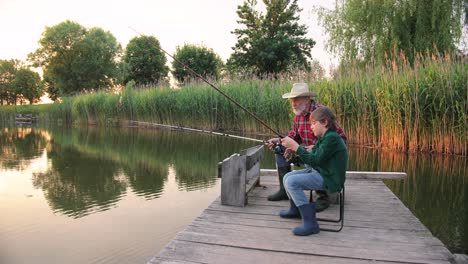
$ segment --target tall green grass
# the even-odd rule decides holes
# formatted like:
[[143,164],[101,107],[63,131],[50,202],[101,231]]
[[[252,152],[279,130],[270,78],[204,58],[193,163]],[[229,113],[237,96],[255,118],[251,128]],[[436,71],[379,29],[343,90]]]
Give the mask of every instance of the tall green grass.
[[0,106],[0,122],[4,124],[13,123],[15,118],[16,108],[15,106]]
[[[382,66],[369,65],[364,71],[351,68],[341,73],[333,80],[325,80],[309,82],[310,88],[319,93],[317,101],[334,109],[351,143],[411,152],[432,152],[468,155],[467,129],[468,105],[468,67],[465,59],[459,58],[418,55],[413,65],[409,64],[404,55],[400,54],[389,59],[386,65]],[[122,93],[108,93],[100,92],[63,98],[62,102],[44,106],[0,107],[0,121],[12,120],[11,114],[20,111],[37,113],[41,119],[49,122],[82,123],[105,125],[111,120],[134,120],[215,130],[233,130],[248,133],[263,133],[272,134],[272,132],[205,83],[191,83],[177,89],[162,87],[141,90],[135,88],[134,83],[129,83]],[[281,98],[281,95],[289,91],[293,82],[311,79],[306,75],[299,78],[285,78],[278,80],[259,80],[254,78],[227,82],[217,85],[220,89],[257,116],[275,130],[285,134],[290,128],[293,118],[288,101]]]
[[[122,117],[130,119],[183,126],[219,130],[217,129],[236,130],[246,132],[256,132],[265,133],[269,130],[262,126],[253,118],[212,88],[205,84],[190,84],[178,89],[160,88],[148,90],[135,91],[132,86],[125,87],[122,97]],[[290,125],[290,119],[288,102],[281,99],[281,95],[289,89],[291,83],[282,83],[270,80],[266,81],[250,80],[252,81],[237,82],[226,85],[219,85],[220,89],[268,124],[275,129],[282,129],[286,131]]]
[[370,68],[366,72],[350,70],[336,81],[321,82],[318,86],[322,102],[336,109],[338,115],[350,138],[350,142],[412,152],[432,152],[468,155],[467,129],[468,107],[467,101],[468,79],[468,63],[460,58],[425,56],[418,55],[414,65],[410,65],[403,54],[389,60],[386,66]]

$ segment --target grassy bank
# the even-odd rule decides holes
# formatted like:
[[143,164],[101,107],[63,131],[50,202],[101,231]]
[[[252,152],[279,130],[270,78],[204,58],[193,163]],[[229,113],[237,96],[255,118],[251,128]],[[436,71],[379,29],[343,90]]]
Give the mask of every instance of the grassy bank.
[[[341,123],[349,137],[349,143],[413,152],[432,152],[468,155],[467,127],[468,107],[467,103],[468,75],[468,67],[465,61],[448,57],[418,57],[412,67],[403,56],[389,61],[386,66],[370,67],[365,71],[350,70],[335,80],[330,81],[326,80],[315,82],[310,86],[319,93],[318,101],[333,108],[336,112]],[[179,89],[159,88],[136,91],[132,85],[128,85],[121,94],[109,94],[101,92],[63,99],[61,103],[37,106],[20,106],[13,110],[8,107],[0,107],[0,118],[4,121],[11,121],[13,112],[36,112],[42,120],[51,122],[76,123],[94,123],[100,125],[107,125],[109,120],[128,119],[198,128],[234,130],[245,132],[271,133],[252,118],[209,86],[204,84],[190,84]],[[260,80],[252,79],[217,85],[222,90],[259,117],[274,129],[284,133],[288,131],[293,118],[287,101],[280,96],[289,91],[292,82],[281,80]]]

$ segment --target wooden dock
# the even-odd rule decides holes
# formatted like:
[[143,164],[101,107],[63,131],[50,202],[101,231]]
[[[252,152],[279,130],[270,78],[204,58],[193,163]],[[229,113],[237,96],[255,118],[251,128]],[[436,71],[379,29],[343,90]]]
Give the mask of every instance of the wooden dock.
[[31,124],[36,122],[37,118],[31,113],[28,113],[24,114],[16,114],[15,117],[15,123],[18,125],[31,125]]
[[[291,229],[300,224],[300,219],[283,219],[278,216],[279,210],[289,207],[289,201],[273,202],[267,201],[266,197],[277,190],[278,186],[277,178],[272,171],[262,171],[260,182],[261,186],[254,189],[248,194],[248,205],[241,207],[224,206],[220,204],[220,198],[216,199],[204,212],[182,231],[148,263],[294,263],[431,263],[454,263],[454,257],[449,251],[402,203],[383,183],[378,173],[373,176],[355,174],[347,177],[346,184],[344,226],[343,231],[336,233],[323,231],[316,235],[301,237],[292,235]],[[333,206],[316,216],[334,218],[338,213],[338,204]],[[322,228],[331,226],[320,222]]]

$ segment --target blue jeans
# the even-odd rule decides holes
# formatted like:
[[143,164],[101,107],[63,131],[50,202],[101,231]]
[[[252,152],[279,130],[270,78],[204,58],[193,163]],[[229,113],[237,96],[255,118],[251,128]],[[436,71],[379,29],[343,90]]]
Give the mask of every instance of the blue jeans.
[[304,190],[324,190],[323,184],[324,184],[323,178],[320,173],[311,167],[305,164],[306,168],[305,169],[297,170],[287,173],[284,177],[283,181],[288,197],[293,200],[295,205],[298,207],[310,203],[304,192]]

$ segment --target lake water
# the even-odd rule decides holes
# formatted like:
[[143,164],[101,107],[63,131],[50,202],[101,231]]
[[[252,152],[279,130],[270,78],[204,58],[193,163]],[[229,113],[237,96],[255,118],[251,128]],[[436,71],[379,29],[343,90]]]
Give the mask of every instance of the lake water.
[[[180,131],[145,129],[100,129],[87,127],[46,129],[34,128],[1,128],[0,134],[0,263],[145,263],[155,255],[181,230],[203,211],[220,193],[220,182],[217,176],[217,163],[232,154],[259,143],[240,139]],[[422,222],[454,253],[468,253],[468,180],[468,169],[467,158],[417,155],[408,155],[362,148],[351,147],[349,170],[402,171],[409,173],[407,179],[385,182]],[[262,163],[262,168],[274,168],[273,155],[268,152]]]

